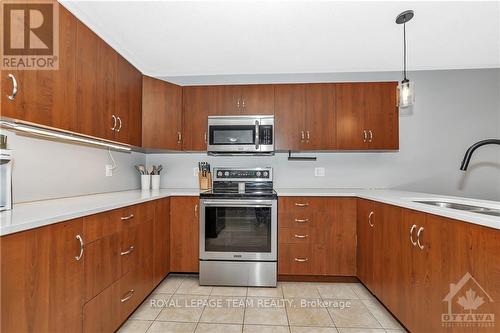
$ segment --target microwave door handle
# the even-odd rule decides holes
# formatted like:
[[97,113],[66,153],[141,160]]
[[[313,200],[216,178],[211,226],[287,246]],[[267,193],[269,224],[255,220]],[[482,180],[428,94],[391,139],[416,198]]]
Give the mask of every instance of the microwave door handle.
[[259,130],[259,122],[257,119],[255,122],[255,149],[258,150],[260,145]]

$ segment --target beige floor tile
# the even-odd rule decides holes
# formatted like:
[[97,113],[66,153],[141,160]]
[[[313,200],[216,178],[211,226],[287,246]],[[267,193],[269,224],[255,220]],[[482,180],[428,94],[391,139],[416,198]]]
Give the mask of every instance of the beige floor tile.
[[319,293],[322,298],[339,299],[358,299],[358,296],[350,286],[350,284],[344,283],[318,283],[317,288]]
[[397,320],[376,300],[374,299],[372,300],[364,300],[362,301],[368,309],[379,322],[383,328],[390,329],[395,329],[399,330],[403,329]]
[[283,298],[283,294],[281,284],[278,284],[277,287],[268,287],[264,288],[256,287],[249,287],[247,292],[247,296],[252,297],[266,297],[279,298]]
[[244,325],[243,329],[243,333],[289,333],[289,329],[288,326],[275,326],[255,325]]
[[188,323],[172,322],[168,322],[154,321],[147,333],[193,333],[196,327],[196,323]]
[[350,307],[341,308],[339,307],[331,307],[328,309],[335,323],[336,327],[353,328],[381,328],[381,326],[365,305],[359,300],[349,300],[350,304]]
[[285,298],[309,298],[311,299],[320,298],[320,296],[317,289],[316,284],[312,283],[296,282],[283,282],[282,285],[283,294]]
[[181,276],[171,275],[173,276],[169,276],[161,282],[155,290],[154,292],[157,293],[162,293],[173,294],[181,284],[182,282],[185,278],[185,276]]
[[339,333],[385,333],[385,330],[383,329],[379,329],[361,328],[338,328]]
[[210,295],[211,292],[213,287],[207,286],[200,286],[198,277],[186,277],[182,282],[178,289],[177,288],[176,294],[197,295]]
[[355,283],[350,286],[357,295],[359,299],[373,299],[375,298],[367,288],[365,287],[360,283]]
[[154,321],[141,320],[137,320],[129,319],[124,323],[118,331],[118,333],[145,333],[148,329],[152,323]]
[[147,298],[138,308],[131,316],[131,319],[146,320],[154,320],[158,315],[167,303],[171,296],[171,295],[167,294],[163,294],[157,293],[159,294],[154,294]]
[[247,294],[247,288],[245,287],[213,287],[211,294],[211,295],[216,296],[246,296]]
[[241,333],[242,331],[242,325],[228,324],[221,324],[203,323],[199,323],[195,331],[195,333]]
[[288,325],[288,320],[284,300],[279,298],[270,298],[248,297],[246,302],[247,306],[245,310],[244,324],[279,325]]
[[174,295],[170,300],[165,308],[161,311],[156,320],[161,321],[192,322],[198,322],[203,311],[208,296],[180,295]]
[[322,299],[293,299],[291,304],[287,304],[287,313],[290,326],[334,326],[330,316],[327,309],[322,305]]
[[292,326],[290,327],[291,333],[338,333],[337,329],[332,327],[298,327]]
[[243,324],[243,321],[245,309],[245,297],[232,297],[228,296],[224,297],[220,297],[214,296],[215,297],[210,297],[209,301],[203,312],[199,322],[211,323],[232,324]]

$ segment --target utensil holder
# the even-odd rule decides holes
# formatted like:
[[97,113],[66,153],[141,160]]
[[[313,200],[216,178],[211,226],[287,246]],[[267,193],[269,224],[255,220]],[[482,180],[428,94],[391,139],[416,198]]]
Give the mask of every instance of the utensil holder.
[[199,182],[199,186],[201,190],[206,190],[211,189],[212,183],[212,178],[211,173],[206,173],[204,176],[202,172],[199,172],[198,174]]
[[149,175],[141,175],[141,189],[144,190],[148,190],[150,189],[151,181],[151,176]]
[[151,186],[152,190],[159,190],[160,186],[160,175],[151,175]]

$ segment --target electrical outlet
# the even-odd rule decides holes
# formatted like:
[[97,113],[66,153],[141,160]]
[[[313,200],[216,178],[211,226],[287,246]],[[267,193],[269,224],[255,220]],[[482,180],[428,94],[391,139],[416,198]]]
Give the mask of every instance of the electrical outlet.
[[325,168],[323,167],[316,167],[314,171],[315,171],[315,176],[318,177],[324,177],[325,175]]
[[113,174],[113,166],[108,164],[106,165],[105,166],[105,173],[106,177],[111,177]]

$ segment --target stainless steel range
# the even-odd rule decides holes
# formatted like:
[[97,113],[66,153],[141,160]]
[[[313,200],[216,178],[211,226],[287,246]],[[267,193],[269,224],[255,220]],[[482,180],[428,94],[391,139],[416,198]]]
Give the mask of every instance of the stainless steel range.
[[277,274],[277,196],[273,188],[273,181],[272,168],[214,168],[213,190],[200,193],[200,285],[256,286],[276,286]]

